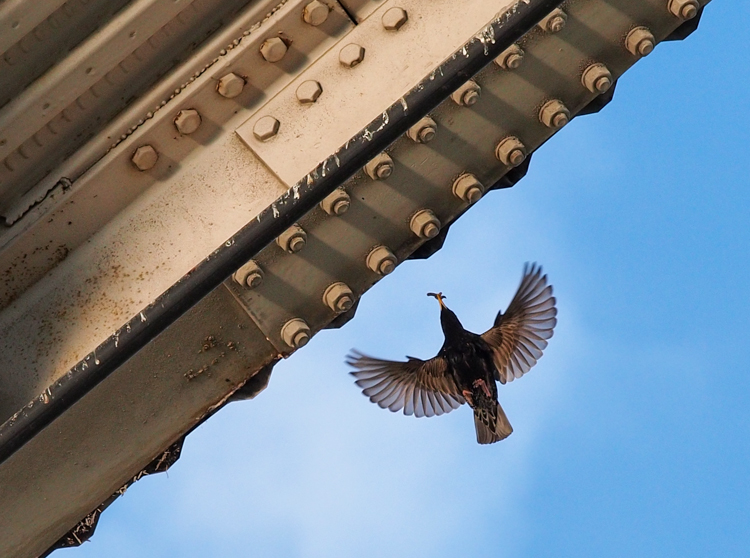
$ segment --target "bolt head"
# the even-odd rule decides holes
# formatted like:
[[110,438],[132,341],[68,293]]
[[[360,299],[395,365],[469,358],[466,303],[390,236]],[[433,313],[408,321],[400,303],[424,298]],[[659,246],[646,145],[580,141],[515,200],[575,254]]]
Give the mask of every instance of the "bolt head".
[[522,142],[515,136],[509,136],[505,138],[497,145],[495,153],[497,159],[507,166],[515,167],[521,164],[526,159],[526,148]]
[[386,179],[391,176],[393,171],[393,167],[392,163],[384,161],[378,164],[375,168],[375,173],[378,179]]
[[505,65],[510,69],[516,69],[520,66],[523,59],[523,55],[512,53],[506,58]]
[[323,295],[323,301],[332,311],[339,313],[349,310],[354,305],[354,295],[350,288],[343,282],[337,282],[330,285],[325,291]]
[[294,336],[294,342],[295,348],[301,348],[305,346],[309,342],[310,338],[309,332],[301,331]]
[[439,233],[439,229],[437,225],[431,222],[423,227],[421,236],[428,239],[434,238]]
[[311,79],[300,84],[296,91],[296,95],[299,102],[303,104],[310,104],[316,102],[322,93],[322,85],[318,82]]
[[542,29],[550,33],[556,33],[561,31],[565,26],[567,19],[567,14],[561,9],[557,8],[551,12],[544,18],[538,24]]
[[560,112],[555,114],[552,121],[555,128],[560,128],[566,125],[569,121],[569,117],[565,112]]
[[451,96],[454,102],[463,106],[471,106],[475,104],[479,98],[481,90],[480,86],[472,80],[469,80],[456,90]]
[[498,56],[495,60],[495,64],[504,69],[516,70],[521,65],[524,55],[524,51],[517,44],[513,44]]
[[306,244],[307,234],[298,224],[294,224],[277,237],[276,242],[278,246],[289,253],[295,253],[300,251]]
[[378,268],[378,272],[382,275],[387,275],[391,273],[395,270],[395,261],[388,259],[381,262]]
[[652,52],[656,43],[654,36],[646,27],[638,27],[631,30],[626,37],[625,44],[628,51],[637,56],[646,56]]
[[566,19],[558,15],[552,18],[548,23],[548,28],[550,32],[555,33],[561,31],[564,27],[566,23]]
[[225,98],[233,98],[239,96],[243,89],[245,84],[245,82],[243,78],[233,73],[230,73],[219,79],[217,86],[217,92]]
[[271,37],[263,42],[260,48],[260,53],[266,61],[273,63],[280,61],[285,55],[288,48],[285,42],[280,37]]
[[419,142],[422,143],[428,143],[433,140],[436,134],[436,129],[431,126],[426,126],[420,130],[419,130],[418,134]]
[[525,160],[526,156],[524,152],[520,149],[514,149],[509,153],[508,159],[512,166],[516,167],[521,164]]
[[555,99],[547,102],[540,111],[539,118],[541,122],[550,128],[559,129],[568,123],[570,119],[570,114],[567,108],[561,101]]
[[267,115],[260,118],[255,124],[253,128],[253,133],[256,138],[261,141],[267,141],[277,135],[280,127],[280,123],[276,118]]
[[311,333],[309,327],[303,319],[299,318],[293,318],[286,322],[281,329],[280,334],[283,341],[293,349],[297,349],[302,347],[307,344],[310,339]]
[[606,76],[602,76],[595,81],[595,88],[598,92],[603,94],[611,88],[612,82],[610,78]]
[[385,12],[382,17],[382,23],[384,28],[389,31],[397,31],[407,22],[408,18],[407,12],[403,8],[394,7]]
[[475,105],[479,98],[479,93],[473,90],[469,90],[464,93],[461,100],[463,105],[468,107]]
[[154,148],[150,145],[146,144],[137,148],[132,157],[131,160],[138,170],[145,171],[154,167],[158,159],[158,154]]
[[470,203],[474,203],[480,199],[484,193],[484,187],[478,179],[473,174],[465,173],[457,178],[454,182],[452,187],[452,191],[455,196],[464,201]]
[[428,239],[433,238],[439,233],[440,227],[440,222],[433,212],[427,209],[422,209],[412,216],[410,223],[410,228],[414,234],[422,238]]
[[256,288],[263,282],[263,272],[254,260],[251,260],[239,268],[233,275],[233,279],[239,284],[248,288]]
[[341,64],[346,67],[352,68],[359,64],[364,60],[365,54],[365,50],[362,46],[352,43],[350,43],[342,48],[339,54],[339,59]]
[[651,53],[655,47],[654,42],[647,38],[645,38],[638,43],[638,51],[643,57]]
[[380,153],[366,164],[364,168],[366,174],[374,180],[379,180],[388,178],[392,173],[394,169],[394,165],[393,161],[389,155],[385,153]]
[[329,15],[329,7],[325,4],[317,0],[314,0],[306,5],[303,11],[303,20],[307,23],[313,26],[318,26],[325,22]]
[[252,272],[246,277],[245,283],[248,288],[255,288],[259,286],[262,282],[263,278],[261,274],[257,272]]
[[201,117],[197,110],[193,109],[184,109],[179,112],[174,121],[175,128],[182,134],[187,135],[196,131],[201,123]]
[[686,20],[694,18],[698,13],[700,6],[697,0],[670,0],[668,7],[669,11],[675,16],[681,19]]
[[395,256],[389,249],[384,246],[378,246],[371,250],[366,259],[367,268],[368,266],[372,271],[381,275],[386,275],[391,273],[395,268],[397,261]]
[[343,214],[349,209],[350,205],[350,201],[347,199],[337,200],[333,205],[332,208],[333,213],[338,216]]
[[305,246],[306,242],[305,238],[301,236],[293,236],[289,241],[288,246],[288,250],[293,253],[297,253]]
[[427,115],[421,119],[413,126],[408,130],[406,135],[413,141],[420,143],[428,143],[435,137],[437,130],[437,125],[435,121]]
[[322,209],[329,215],[340,215],[346,212],[350,205],[350,197],[346,191],[343,188],[339,187],[323,199],[320,204]]

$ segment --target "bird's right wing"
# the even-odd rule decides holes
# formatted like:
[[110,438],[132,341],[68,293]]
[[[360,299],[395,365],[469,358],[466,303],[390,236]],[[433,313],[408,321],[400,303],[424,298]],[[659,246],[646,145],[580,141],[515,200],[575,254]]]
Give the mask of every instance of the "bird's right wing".
[[457,408],[465,402],[448,370],[447,361],[441,357],[436,357],[426,361],[411,357],[406,362],[377,359],[352,350],[345,362],[357,370],[350,373],[357,379],[356,384],[363,389],[363,393],[380,406],[396,412],[402,409],[405,415],[414,415],[418,417],[441,415]]

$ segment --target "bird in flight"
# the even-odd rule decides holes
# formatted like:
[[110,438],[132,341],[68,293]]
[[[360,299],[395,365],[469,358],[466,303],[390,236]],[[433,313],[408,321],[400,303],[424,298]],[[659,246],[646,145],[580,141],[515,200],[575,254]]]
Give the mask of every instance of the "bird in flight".
[[403,414],[428,417],[445,414],[467,402],[473,410],[477,441],[481,444],[490,444],[508,437],[513,430],[498,400],[497,381],[504,384],[527,373],[541,357],[557,323],[555,299],[540,266],[526,263],[520,285],[506,312],[499,311],[491,329],[480,335],[465,330],[455,313],[445,306],[443,293],[427,293],[437,299],[441,309],[440,318],[445,341],[437,356],[428,360],[408,357],[406,362],[377,359],[353,350],[347,357],[347,363],[356,370],[350,373],[356,378],[356,383],[371,401],[394,412],[403,410]]

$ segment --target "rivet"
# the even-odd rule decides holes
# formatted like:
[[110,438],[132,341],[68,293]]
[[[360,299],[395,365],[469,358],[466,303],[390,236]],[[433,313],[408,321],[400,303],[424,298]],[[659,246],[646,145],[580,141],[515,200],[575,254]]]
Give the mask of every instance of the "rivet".
[[273,63],[280,61],[285,55],[287,51],[287,46],[285,42],[278,37],[271,37],[263,42],[260,48],[261,54],[266,61]]
[[385,153],[380,153],[365,165],[364,169],[367,175],[374,180],[378,180],[387,179],[392,173],[394,169],[394,163],[390,156]]
[[341,187],[337,188],[330,194],[323,199],[320,204],[322,209],[328,214],[338,216],[344,214],[349,209],[351,201],[350,197],[346,191]]
[[262,269],[259,266],[254,260],[251,260],[239,268],[232,276],[235,282],[247,288],[256,288],[262,283],[264,276]]
[[182,134],[188,135],[196,131],[201,123],[201,117],[197,110],[193,109],[184,109],[179,112],[175,118],[174,123],[177,130]]
[[292,318],[285,323],[281,329],[280,334],[283,341],[289,346],[294,349],[298,349],[304,346],[309,342],[311,335],[311,330],[305,321],[300,318]]
[[455,196],[464,201],[471,204],[474,203],[480,199],[484,193],[485,189],[483,185],[473,174],[465,173],[457,178],[454,182],[452,187],[452,191]]
[[393,7],[385,12],[382,17],[382,24],[385,29],[389,31],[397,31],[407,22],[408,18],[407,12],[403,9],[398,7]]
[[668,10],[675,16],[683,20],[688,20],[694,18],[698,13],[700,6],[697,0],[670,0],[668,4]]
[[332,310],[337,313],[345,312],[351,308],[354,303],[355,298],[354,294],[348,286],[342,282],[337,282],[330,285],[325,291],[323,295],[323,302]]
[[513,44],[500,54],[494,61],[499,67],[508,70],[514,70],[521,66],[525,52],[518,45]]
[[422,209],[412,216],[410,223],[410,228],[413,233],[418,236],[425,239],[434,238],[439,233],[441,224],[439,220],[431,210],[427,209]]
[[243,89],[245,84],[244,79],[234,73],[230,73],[219,79],[217,86],[217,92],[225,98],[233,98],[239,96]]
[[150,145],[146,144],[137,148],[131,159],[132,163],[141,171],[145,171],[154,167],[158,159],[158,154],[154,148]]
[[421,119],[408,130],[406,135],[413,141],[419,143],[429,143],[435,137],[437,130],[437,125],[435,121],[427,115]]
[[480,86],[472,80],[469,80],[456,90],[451,96],[452,100],[459,105],[469,107],[475,104],[479,98],[481,91]]
[[303,11],[303,20],[307,23],[313,26],[319,26],[327,20],[330,11],[328,6],[318,0],[314,0],[306,5]]
[[305,231],[298,225],[294,224],[276,238],[277,245],[289,253],[294,253],[298,252],[306,245],[307,235]]
[[365,50],[362,46],[352,43],[350,43],[342,48],[339,54],[340,63],[346,67],[352,68],[362,62],[365,56]]
[[627,50],[636,56],[646,56],[652,52],[656,43],[655,38],[648,28],[644,27],[636,27],[630,31],[626,37],[625,44]]
[[562,9],[556,8],[538,23],[538,26],[548,33],[558,33],[564,28],[567,20],[567,14]]
[[255,124],[253,128],[253,133],[256,138],[261,141],[266,141],[277,135],[281,123],[275,118],[271,116],[262,116]]
[[612,75],[606,66],[600,63],[596,63],[587,67],[583,72],[581,81],[586,88],[593,93],[602,94],[609,90],[612,85],[613,81]]
[[366,260],[367,267],[377,274],[384,276],[389,274],[395,269],[397,262],[396,256],[386,247],[381,245],[374,248],[368,253]]
[[548,127],[554,129],[559,129],[566,125],[570,119],[570,112],[560,100],[554,99],[544,104],[540,111],[539,116],[540,121]]
[[508,136],[499,142],[496,148],[495,153],[497,159],[507,166],[512,167],[516,167],[522,163],[526,159],[527,153],[525,145],[515,136]]
[[296,91],[296,96],[299,102],[305,104],[315,103],[322,93],[322,87],[319,82],[312,80],[307,80],[298,87]]

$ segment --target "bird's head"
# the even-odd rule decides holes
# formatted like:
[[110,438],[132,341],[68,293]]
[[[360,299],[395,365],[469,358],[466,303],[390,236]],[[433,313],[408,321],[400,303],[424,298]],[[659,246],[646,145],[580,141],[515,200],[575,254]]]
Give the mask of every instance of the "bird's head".
[[439,303],[441,307],[441,309],[447,309],[446,305],[444,304],[443,299],[448,298],[444,296],[442,292],[436,293],[429,292],[426,296],[431,296],[435,298]]

